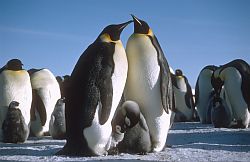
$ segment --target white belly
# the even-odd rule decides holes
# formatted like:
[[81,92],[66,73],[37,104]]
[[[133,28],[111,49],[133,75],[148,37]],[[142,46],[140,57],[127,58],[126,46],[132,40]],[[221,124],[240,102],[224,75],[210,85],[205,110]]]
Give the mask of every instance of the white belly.
[[208,120],[206,118],[207,114],[207,111],[210,94],[211,93],[213,88],[211,84],[211,80],[212,72],[213,71],[205,69],[200,73],[199,78],[199,83],[198,81],[199,90],[199,96],[197,106],[197,111],[201,122],[204,123]]
[[156,149],[153,151],[158,151],[162,149],[165,144],[166,138],[168,132],[168,128],[170,123],[170,113],[168,114],[164,111],[161,100],[160,85],[160,67],[158,64],[157,52],[153,46],[152,46],[149,38],[144,36],[138,36],[132,35],[128,42],[127,48],[128,64],[129,62],[128,76],[125,89],[125,96],[126,100],[130,100],[134,101],[138,103],[143,114],[147,122],[152,139],[152,143]]
[[175,105],[177,110],[184,114],[187,119],[187,120],[191,120],[192,116],[192,109],[188,107],[186,103],[185,98],[186,91],[181,91],[183,90],[177,89],[177,88],[173,86],[175,97]]
[[227,68],[221,72],[221,76],[225,79],[224,81],[224,85],[226,93],[228,97],[230,104],[232,108],[233,115],[236,120],[242,120],[243,122],[243,124],[248,125],[250,121],[250,115],[248,109],[247,103],[245,101],[241,90],[242,78],[238,70],[234,68],[230,67],[231,68]]

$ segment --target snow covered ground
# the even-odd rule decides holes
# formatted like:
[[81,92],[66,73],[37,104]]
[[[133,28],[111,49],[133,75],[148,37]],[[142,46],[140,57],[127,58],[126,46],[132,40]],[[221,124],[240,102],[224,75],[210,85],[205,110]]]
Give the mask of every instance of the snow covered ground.
[[174,123],[168,135],[166,147],[162,152],[156,153],[150,153],[146,155],[136,155],[126,154],[112,155],[97,157],[69,157],[55,156],[53,155],[64,146],[66,140],[54,140],[50,137],[36,138],[30,138],[23,144],[10,144],[0,143],[0,161],[31,161],[35,162],[46,161],[100,161],[107,162],[105,161],[122,162],[127,161],[131,162],[136,161],[183,161],[187,162],[200,161],[250,161],[250,128],[246,129],[232,129],[220,128],[222,129],[215,128],[211,125],[204,125],[194,122],[189,123]]

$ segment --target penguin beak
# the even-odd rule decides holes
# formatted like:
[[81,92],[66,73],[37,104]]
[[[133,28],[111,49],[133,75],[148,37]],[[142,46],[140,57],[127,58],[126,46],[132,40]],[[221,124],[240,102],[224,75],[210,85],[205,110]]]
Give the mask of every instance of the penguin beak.
[[150,28],[146,22],[137,18],[137,17],[131,14],[132,18],[133,18],[134,26],[134,33],[142,34],[151,35],[152,35],[152,32]]
[[133,22],[136,24],[140,26],[142,26],[142,24],[140,20],[135,16],[132,14],[131,15],[133,19]]
[[133,22],[131,19],[130,21],[120,24],[119,25],[119,31],[122,32],[125,27],[132,22]]

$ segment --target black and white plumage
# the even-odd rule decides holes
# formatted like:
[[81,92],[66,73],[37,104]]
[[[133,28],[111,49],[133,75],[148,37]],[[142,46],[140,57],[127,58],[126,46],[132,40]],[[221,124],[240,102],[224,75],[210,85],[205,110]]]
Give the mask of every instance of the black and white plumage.
[[116,139],[115,137],[119,137],[119,141],[115,140],[119,142],[117,145],[117,148],[119,152],[135,153],[143,154],[151,151],[151,143],[149,131],[146,121],[144,117],[140,111],[139,105],[136,102],[132,101],[127,101],[123,103],[121,108],[117,110],[116,114],[113,120],[112,127],[113,125],[113,137]]
[[170,125],[171,111],[173,104],[173,94],[172,85],[169,66],[164,54],[156,37],[148,25],[145,21],[139,19],[132,15],[134,23],[134,33],[130,37],[127,43],[126,50],[129,65],[128,74],[125,91],[125,99],[135,101],[139,105],[141,112],[145,118],[148,126],[151,138],[152,146],[152,151],[157,152],[161,151],[164,148],[168,132]]
[[211,118],[207,119],[208,106],[210,97],[212,92],[214,91],[213,87],[211,83],[211,79],[214,72],[218,67],[217,67],[213,65],[207,65],[209,66],[205,66],[200,72],[196,83],[195,90],[195,107],[196,105],[198,115],[200,119],[200,122],[204,124],[209,123],[210,119]]
[[236,59],[222,66],[220,66],[220,68],[215,71],[214,76],[213,84],[216,92],[219,93],[222,88],[222,86],[224,86],[225,92],[228,99],[227,103],[228,103],[230,110],[233,114],[233,118],[237,121],[237,124],[239,128],[244,128],[248,127],[250,120],[250,112],[249,114],[250,108],[250,67],[248,63],[243,60],[239,59]]
[[122,31],[130,22],[114,25],[110,25],[104,28],[96,40],[83,52],[74,68],[74,69],[70,76],[70,84],[66,94],[66,105],[65,109],[67,142],[63,149],[56,154],[63,155],[84,156],[101,155],[105,155],[110,147],[112,130],[111,121],[121,98],[125,85],[127,74],[127,60],[125,50],[120,39],[120,35]]
[[49,132],[53,139],[65,139],[66,137],[66,130],[65,113],[65,98],[59,98],[57,102],[53,111],[50,118],[49,127]]
[[175,110],[176,108],[175,117],[175,121],[190,121],[194,120],[194,117],[195,109],[193,97],[192,90],[187,78],[186,77],[179,68],[176,71],[175,69],[175,74],[171,74],[172,76],[172,80],[174,93],[175,95]]
[[49,135],[49,124],[51,115],[55,107],[57,100],[61,98],[60,90],[59,85],[55,77],[52,72],[48,69],[30,69],[29,71],[32,87],[32,94],[33,92],[31,111],[30,109],[31,115],[31,123],[30,127],[31,131],[32,134],[38,137],[46,135]]
[[[7,115],[9,104],[13,101],[17,101],[19,104],[18,108],[19,108],[24,119],[25,126],[29,126],[30,120],[30,110],[32,99],[32,90],[31,86],[30,79],[28,72],[22,68],[23,64],[22,63],[19,59],[11,59],[13,60],[9,60],[5,66],[1,68],[0,73],[0,125],[1,127]],[[0,141],[4,140],[3,139],[3,133],[1,128],[0,130]]]

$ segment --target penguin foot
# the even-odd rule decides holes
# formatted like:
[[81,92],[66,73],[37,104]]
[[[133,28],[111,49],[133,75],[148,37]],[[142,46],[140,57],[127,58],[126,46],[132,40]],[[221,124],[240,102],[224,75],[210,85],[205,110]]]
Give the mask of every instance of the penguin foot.
[[91,150],[87,150],[83,148],[76,145],[70,145],[66,143],[66,144],[63,148],[63,149],[59,151],[54,155],[59,156],[65,156],[80,157],[84,157],[97,156],[90,151]]
[[242,121],[243,120],[237,120],[236,124],[231,125],[231,128],[238,129],[244,129],[248,127],[248,125],[244,125]]

